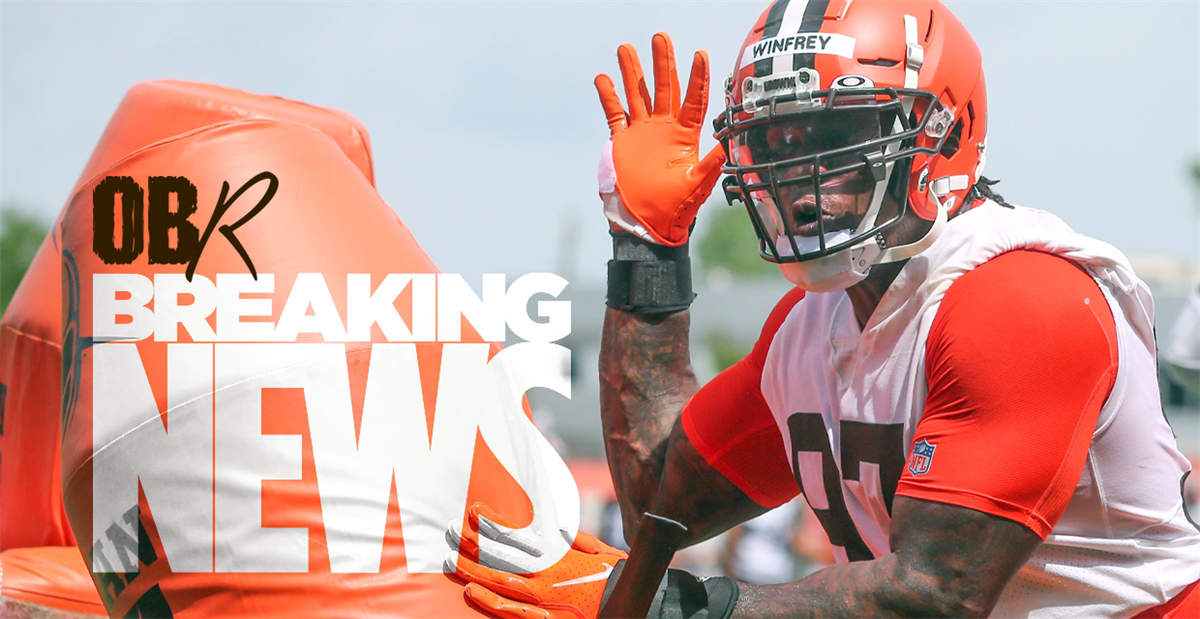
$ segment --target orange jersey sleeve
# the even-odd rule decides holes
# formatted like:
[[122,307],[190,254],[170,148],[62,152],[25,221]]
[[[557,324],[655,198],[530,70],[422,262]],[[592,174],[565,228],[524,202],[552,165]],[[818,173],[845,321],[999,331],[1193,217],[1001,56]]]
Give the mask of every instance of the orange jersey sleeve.
[[783,297],[767,319],[759,339],[750,354],[721,373],[697,392],[685,407],[682,414],[683,427],[689,439],[704,459],[761,506],[775,508],[798,495],[799,490],[786,455],[779,428],[761,392],[763,367],[772,339],[791,310],[804,296],[804,290],[796,288]]
[[1099,414],[1116,378],[1118,359],[1115,322],[1105,298],[1092,278],[1070,261],[1036,251],[1014,251],[995,258],[958,278],[946,293],[929,332],[926,351],[926,374],[929,390],[924,414],[914,433],[912,451],[896,494],[966,507],[1016,521],[1045,539],[1064,511],[1080,477]]

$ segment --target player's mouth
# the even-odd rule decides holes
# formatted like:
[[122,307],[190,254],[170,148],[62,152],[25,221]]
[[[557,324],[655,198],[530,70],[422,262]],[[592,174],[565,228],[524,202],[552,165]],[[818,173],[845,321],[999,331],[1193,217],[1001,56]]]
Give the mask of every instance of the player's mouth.
[[[790,224],[793,232],[800,236],[816,236],[820,231],[817,224],[818,216],[815,201],[812,196],[807,196],[793,203],[789,213]],[[826,215],[822,219],[822,225],[832,225],[832,219]]]
[[852,228],[853,224],[845,214],[836,217],[828,211],[828,203],[825,209],[818,209],[814,196],[806,195],[793,203],[788,215],[793,232],[799,236],[814,237],[822,233],[827,234],[843,229]]
[[857,214],[838,208],[840,202],[843,207],[847,200],[854,201],[856,197],[864,188],[869,191],[869,187],[864,187],[857,177],[847,176],[821,184],[821,208],[819,208],[813,193],[807,192],[794,200],[787,214],[788,219],[794,233],[800,236],[813,237],[822,233],[827,234],[840,230],[854,228],[857,224]]

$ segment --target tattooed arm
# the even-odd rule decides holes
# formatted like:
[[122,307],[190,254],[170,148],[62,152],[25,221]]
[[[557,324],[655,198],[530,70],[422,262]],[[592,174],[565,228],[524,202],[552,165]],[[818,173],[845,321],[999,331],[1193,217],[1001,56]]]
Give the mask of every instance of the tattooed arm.
[[[689,312],[652,317],[609,309],[605,321],[600,360],[601,407],[609,462],[630,542],[643,512],[648,511],[683,522],[692,532],[687,544],[703,540],[766,511],[762,505],[780,505],[799,493],[776,423],[759,387],[767,352],[777,330],[805,292],[797,288],[788,292],[771,311],[750,354],[722,372],[700,390],[690,366],[688,346]],[[717,456],[733,474],[742,476],[742,483],[758,494],[753,499],[701,454],[691,439],[702,441],[709,457]],[[687,403],[693,435],[685,433],[680,414]]]
[[990,613],[1008,582],[1042,542],[1033,531],[1013,521],[963,507],[899,496],[895,498],[890,541],[893,552],[876,560],[834,565],[797,582],[770,586],[742,585],[733,618],[870,616],[875,617],[947,616],[954,617],[984,617]]
[[626,530],[626,538],[631,541],[642,513],[649,510],[661,477],[668,439],[686,403],[699,388],[691,366],[688,342],[690,320],[688,311],[668,314],[638,314],[607,308],[605,317],[599,362],[601,411],[607,456]]
[[607,309],[600,359],[601,408],[608,459],[621,509],[627,539],[631,544],[643,512],[649,511],[684,522],[692,532],[688,544],[706,539],[766,511],[705,460],[691,443],[680,421],[680,413],[699,388],[690,364],[688,342],[689,312],[648,316]]

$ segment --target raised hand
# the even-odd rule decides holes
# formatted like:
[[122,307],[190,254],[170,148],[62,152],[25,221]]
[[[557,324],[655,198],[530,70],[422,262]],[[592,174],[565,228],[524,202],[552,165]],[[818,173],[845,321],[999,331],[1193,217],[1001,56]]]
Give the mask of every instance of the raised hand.
[[666,33],[657,33],[652,41],[655,92],[652,100],[635,49],[627,43],[618,47],[618,59],[628,104],[628,113],[623,107],[611,79],[605,74],[597,75],[595,83],[612,135],[601,159],[598,173],[601,196],[605,205],[605,213],[614,228],[631,232],[646,240],[669,246],[679,246],[686,242],[698,208],[709,196],[720,173],[725,154],[718,145],[700,159],[699,140],[708,101],[709,73],[707,52],[696,51],[686,97],[682,102],[671,40]]

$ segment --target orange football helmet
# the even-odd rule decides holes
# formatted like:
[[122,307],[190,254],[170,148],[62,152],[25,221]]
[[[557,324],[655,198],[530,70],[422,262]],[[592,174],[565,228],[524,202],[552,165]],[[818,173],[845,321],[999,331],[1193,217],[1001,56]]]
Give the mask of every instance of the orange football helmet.
[[[729,201],[740,200],[748,209],[761,242],[760,253],[770,262],[802,262],[850,250],[855,270],[864,272],[873,264],[898,261],[920,252],[935,240],[946,218],[975,197],[970,194],[983,168],[986,130],[986,98],[980,51],[963,24],[938,0],[776,0],[759,18],[745,42],[725,87],[727,108],[713,124],[727,156],[723,186]],[[828,218],[812,212],[821,203],[821,191],[849,190],[859,194],[872,191],[866,214],[858,223],[832,231]],[[924,237],[908,245],[888,248],[880,232],[899,220],[907,210],[935,223]],[[880,205],[889,193],[900,206],[898,214],[880,222]],[[798,205],[804,195],[808,213]]]

